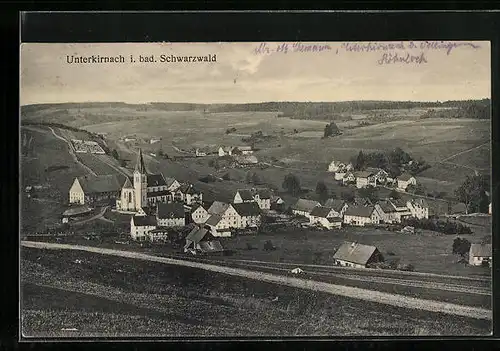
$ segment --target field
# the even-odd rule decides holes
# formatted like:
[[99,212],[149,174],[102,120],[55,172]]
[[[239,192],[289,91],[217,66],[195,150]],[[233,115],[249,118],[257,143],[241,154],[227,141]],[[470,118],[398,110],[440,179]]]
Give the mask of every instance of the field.
[[[310,335],[323,336],[398,335],[418,336],[427,335],[487,335],[491,327],[491,322],[393,307],[320,293],[228,276],[201,270],[80,252],[28,249],[22,249],[22,324],[24,337],[67,336],[117,336],[152,335],[170,337],[197,336],[287,336]],[[74,331],[64,331],[67,327]]]

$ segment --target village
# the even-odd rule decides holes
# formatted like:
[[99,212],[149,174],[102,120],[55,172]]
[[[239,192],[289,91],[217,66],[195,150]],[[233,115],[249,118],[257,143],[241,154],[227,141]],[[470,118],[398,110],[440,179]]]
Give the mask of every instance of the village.
[[[387,187],[393,190],[390,197],[373,201],[366,197],[356,196],[351,199],[326,198],[322,201],[300,198],[294,203],[287,204],[273,189],[254,186],[237,190],[231,201],[206,201],[203,192],[188,182],[164,176],[160,173],[152,174],[146,168],[142,149],[139,150],[132,178],[119,175],[83,176],[75,178],[68,192],[69,208],[62,215],[62,223],[67,225],[87,217],[95,206],[105,206],[111,211],[130,218],[128,238],[134,242],[145,243],[172,243],[172,236],[185,240],[180,252],[193,255],[222,254],[225,250],[220,239],[244,235],[259,235],[266,231],[272,231],[279,227],[295,227],[324,231],[326,235],[333,235],[343,228],[356,227],[385,228],[399,231],[403,235],[413,235],[418,229],[411,225],[403,225],[409,220],[429,220],[429,205],[424,198],[416,197],[404,201],[396,193],[405,193],[409,188],[417,186],[417,179],[406,171],[394,177],[383,169],[368,167],[361,171],[355,171],[352,163],[343,163],[335,160],[330,163],[327,170],[335,181],[354,189],[372,189],[378,187]],[[334,253],[334,264],[349,267],[375,267],[384,260],[377,247],[358,242],[347,242]],[[256,164],[257,160],[250,146],[221,147],[214,152],[219,159],[232,159],[235,164]],[[492,265],[491,243],[477,243],[470,246],[468,263],[473,266]],[[91,144],[72,140],[77,153],[81,146]],[[194,157],[203,157],[207,154],[197,149]],[[88,152],[101,152],[98,147]]]

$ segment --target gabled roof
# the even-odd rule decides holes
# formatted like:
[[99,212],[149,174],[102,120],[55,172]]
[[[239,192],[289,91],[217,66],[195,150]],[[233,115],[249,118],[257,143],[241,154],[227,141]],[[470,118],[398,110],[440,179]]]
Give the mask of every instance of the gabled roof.
[[333,209],[338,212],[340,212],[344,206],[345,205],[345,201],[341,199],[335,199],[331,198],[327,200],[324,205],[325,207],[329,207]]
[[198,243],[203,240],[203,239],[206,235],[208,232],[208,230],[204,228],[198,227],[200,226],[195,226],[191,231],[186,237],[186,241],[190,241],[196,243]]
[[214,201],[210,207],[209,206],[208,212],[211,214],[222,214],[228,209],[230,205],[227,203],[219,201]]
[[369,198],[355,197],[354,202],[355,205],[362,206],[369,206],[373,204]]
[[320,206],[316,206],[311,212],[310,215],[316,217],[318,217],[327,218],[328,214],[332,211],[332,208]]
[[328,220],[330,223],[336,223],[341,222],[344,220],[340,217],[329,217]]
[[347,216],[370,217],[371,217],[372,214],[374,210],[374,206],[349,206],[346,211],[344,215]]
[[232,204],[233,207],[240,216],[246,216],[244,217],[251,216],[258,216],[260,213],[260,208],[258,204],[254,202],[247,202],[249,203],[244,203]]
[[202,252],[220,252],[224,251],[223,247],[220,242],[221,241],[215,240],[211,240],[209,241],[203,241],[199,243],[200,248]]
[[207,211],[205,207],[200,204],[197,203],[195,204],[191,207],[191,211],[192,213],[199,209],[200,208],[201,208],[205,211]]
[[85,194],[101,193],[108,192],[119,192],[121,189],[121,183],[116,175],[107,175],[91,176],[85,175],[87,176],[78,177],[78,181],[80,184]]
[[142,149],[139,149],[139,153],[137,159],[135,167],[135,171],[139,171],[142,174],[147,174],[147,171],[144,162],[142,153]]
[[127,176],[124,184],[123,184],[122,188],[133,189],[133,185],[131,179],[128,177]]
[[182,192],[184,194],[199,194],[200,192],[191,184],[183,184],[178,190]]
[[172,186],[176,181],[176,179],[170,177],[166,177],[164,178],[167,186],[168,187]]
[[238,189],[237,191],[240,195],[243,201],[249,201],[254,199],[254,196],[258,195],[260,199],[271,199],[272,194],[270,190],[265,188],[259,188],[255,189]]
[[428,208],[429,206],[426,200],[422,198],[417,198],[419,199],[413,199],[409,201],[414,205],[419,206],[423,208]]
[[256,189],[256,193],[258,194],[260,199],[271,199],[272,195],[270,190],[265,188],[259,188],[261,189]]
[[375,174],[373,172],[365,171],[358,171],[354,173],[354,174],[356,178],[367,178]]
[[222,217],[220,215],[212,214],[207,220],[205,223],[207,225],[216,226],[222,219]]
[[396,208],[404,208],[408,205],[407,204],[404,200],[400,199],[392,199],[390,200],[389,200],[393,205]]
[[249,189],[243,189],[236,191],[238,192],[240,196],[243,201],[249,201],[254,199],[252,191]]
[[492,245],[490,244],[471,244],[469,254],[472,257],[492,257]]
[[155,226],[157,225],[156,218],[153,216],[133,216],[132,218],[135,226]]
[[292,209],[300,211],[302,211],[310,213],[316,206],[320,206],[320,203],[317,201],[305,199],[299,199],[292,207]]
[[410,174],[410,173],[404,172],[406,173],[402,173],[399,177],[398,175],[397,180],[406,181],[410,180],[410,179],[415,177]]
[[233,147],[229,146],[221,146],[220,149],[221,147],[223,151],[228,152],[233,150]]
[[147,186],[150,187],[161,186],[165,186],[166,184],[165,178],[164,178],[162,174],[147,174],[146,179],[147,177]]
[[390,201],[386,200],[382,200],[378,202],[377,203],[380,207],[384,213],[390,213],[397,212],[396,209]]
[[366,265],[371,257],[377,249],[375,246],[366,245],[357,243],[356,242],[352,243],[347,242],[341,245],[334,255],[334,259],[338,259],[346,261],[357,264]]
[[158,218],[162,219],[173,218],[184,218],[185,214],[184,207],[184,205],[180,203],[158,203],[157,206],[157,214]]
[[237,155],[233,157],[238,163],[245,164],[254,164],[258,163],[258,160],[256,156],[254,155]]

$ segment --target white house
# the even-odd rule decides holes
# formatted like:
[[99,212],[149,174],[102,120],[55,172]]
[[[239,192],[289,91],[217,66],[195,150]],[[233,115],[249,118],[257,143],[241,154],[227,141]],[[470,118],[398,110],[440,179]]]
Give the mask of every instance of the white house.
[[198,149],[199,148],[196,148],[195,153],[196,157],[202,157],[207,155],[206,152],[203,152]]
[[292,207],[292,213],[296,215],[304,216],[308,218],[312,210],[316,207],[321,205],[318,201],[303,199],[299,199]]
[[154,216],[135,215],[137,216],[131,216],[131,236],[133,240],[143,241],[147,239],[149,235],[149,232],[155,229],[157,224],[156,219]]
[[231,156],[232,155],[233,147],[221,147],[223,146],[219,147],[218,152],[219,157],[222,157],[227,155]]
[[261,222],[261,217],[260,208],[257,203],[253,202],[248,202],[246,203],[242,203],[232,204],[232,208],[233,207],[240,217],[239,222],[237,228],[242,229],[251,227],[254,228],[259,226]]
[[192,207],[191,212],[191,217],[194,223],[201,224],[206,222],[206,221],[209,217],[210,216],[208,212],[204,207],[204,206],[200,204],[197,204]]
[[334,216],[337,217],[343,217],[344,213],[348,206],[347,202],[341,199],[334,199],[330,198],[325,202],[324,206],[327,207],[332,208],[334,211]]
[[378,212],[381,218],[384,223],[401,223],[402,218],[410,216],[411,212],[406,207],[402,208],[400,207],[396,207],[391,201],[385,200],[381,200],[375,204],[375,208]]
[[196,190],[192,184],[181,184],[177,189],[172,192],[172,194],[174,201],[178,201],[183,202],[187,205],[190,206],[195,203],[202,203],[203,199],[203,195],[201,191]]
[[344,168],[345,166],[345,164],[341,162],[333,160],[329,165],[328,168],[328,172],[337,172],[340,168]]
[[415,199],[407,201],[407,207],[411,213],[411,216],[420,219],[425,218],[429,218],[429,207],[425,199],[419,198],[420,199]]
[[271,206],[271,191],[267,189],[257,189],[254,188],[250,189],[242,189],[237,191],[233,200],[233,203],[237,204],[238,203],[243,203],[256,202],[260,208],[265,210],[269,210]]
[[111,199],[111,200],[119,198],[121,186],[118,177],[114,175],[103,175],[99,176],[83,176],[75,178],[75,179],[69,191],[69,203],[88,204],[95,201]]
[[475,266],[479,266],[483,264],[483,262],[487,262],[490,267],[492,266],[492,244],[471,244],[469,254],[469,264]]
[[161,228],[157,228],[150,230],[147,236],[151,242],[166,242],[168,239],[168,229],[166,228]]
[[309,215],[310,224],[320,225],[325,228],[330,230],[335,228],[340,229],[342,224],[342,218],[338,217],[336,211],[329,207],[317,206],[311,212],[310,217]]
[[349,171],[345,173],[342,179],[343,184],[348,184],[355,183],[356,181],[356,177],[353,172]]
[[216,214],[212,214],[207,220],[204,225],[210,229],[210,233],[215,237],[230,237],[231,235],[231,230],[227,223],[227,221],[222,218],[222,216]]
[[165,227],[181,227],[185,226],[185,212],[183,204],[179,203],[158,203],[157,206],[157,222],[158,226]]
[[253,150],[251,146],[239,146],[234,148],[233,149],[232,151],[234,154],[249,155],[253,154]]
[[369,167],[365,170],[368,172],[371,172],[374,176],[376,178],[376,182],[379,183],[385,184],[387,181],[391,179],[389,173],[384,170],[380,168],[375,168]]
[[357,226],[363,226],[367,224],[379,224],[381,220],[381,216],[375,208],[374,206],[349,206],[344,214],[344,223]]
[[[232,205],[230,204],[218,201],[214,201],[207,211],[211,215],[217,215],[221,217],[221,222],[217,222],[217,228],[239,228],[240,226],[241,217],[240,216]],[[208,224],[210,217],[207,221]]]
[[354,242],[350,243],[345,243],[341,245],[334,255],[334,260],[336,265],[347,267],[362,268],[366,268],[370,264],[377,263],[383,261],[383,257],[379,250],[375,246],[365,245]]
[[404,173],[402,174],[396,178],[397,180],[397,188],[401,190],[406,191],[406,190],[410,184],[411,185],[415,186],[416,184],[416,179],[411,174],[407,173]]
[[370,186],[371,186],[375,187],[377,184],[377,180],[375,176],[372,172],[366,171],[359,171],[354,173],[354,175],[356,179],[356,187],[359,188],[364,188]]

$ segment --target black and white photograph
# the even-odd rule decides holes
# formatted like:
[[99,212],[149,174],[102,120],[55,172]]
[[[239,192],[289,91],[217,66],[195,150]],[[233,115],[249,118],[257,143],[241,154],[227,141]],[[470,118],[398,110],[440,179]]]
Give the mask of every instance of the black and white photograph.
[[294,337],[487,336],[492,332],[491,53],[490,41],[445,41],[428,39],[416,41],[194,42],[108,43],[22,43],[20,49],[19,203],[20,219],[20,327],[21,338],[194,338]]

